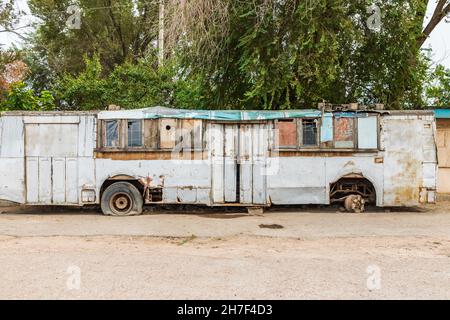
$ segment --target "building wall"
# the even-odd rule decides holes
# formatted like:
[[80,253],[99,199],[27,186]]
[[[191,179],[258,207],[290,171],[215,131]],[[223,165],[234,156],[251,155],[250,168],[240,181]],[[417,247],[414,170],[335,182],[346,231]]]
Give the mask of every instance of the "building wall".
[[450,119],[437,119],[437,137],[438,159],[439,166],[438,181],[438,185],[437,189],[438,193],[450,193]]

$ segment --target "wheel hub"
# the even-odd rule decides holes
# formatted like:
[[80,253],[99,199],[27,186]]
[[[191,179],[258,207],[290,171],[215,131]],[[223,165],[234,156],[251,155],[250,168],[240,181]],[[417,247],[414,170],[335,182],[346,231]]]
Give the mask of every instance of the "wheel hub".
[[132,200],[129,195],[125,194],[116,194],[111,198],[110,207],[115,211],[122,214],[127,213],[131,210],[132,206]]

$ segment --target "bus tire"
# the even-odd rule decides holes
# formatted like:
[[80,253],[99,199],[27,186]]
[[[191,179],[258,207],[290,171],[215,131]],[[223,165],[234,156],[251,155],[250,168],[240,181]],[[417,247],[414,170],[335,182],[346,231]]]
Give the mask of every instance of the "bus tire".
[[118,182],[109,186],[103,193],[101,199],[101,208],[104,215],[117,216],[129,216],[138,215],[142,214],[143,210],[143,198],[138,189],[133,185],[127,182]]

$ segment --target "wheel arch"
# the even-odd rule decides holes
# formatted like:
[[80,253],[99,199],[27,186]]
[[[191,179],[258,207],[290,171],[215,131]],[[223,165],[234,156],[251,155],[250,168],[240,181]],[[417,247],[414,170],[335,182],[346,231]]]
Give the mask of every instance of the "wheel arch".
[[127,182],[131,184],[137,188],[142,195],[145,191],[145,187],[140,178],[125,174],[116,174],[118,175],[111,176],[103,180],[103,181],[100,187],[99,194],[99,196],[100,200],[102,196],[104,191],[111,185],[118,182]]
[[382,182],[378,183],[376,178],[366,172],[364,173],[360,170],[349,170],[345,171],[340,171],[334,178],[334,179],[330,181],[327,187],[328,191],[328,200],[331,196],[331,189],[333,185],[344,179],[367,180],[373,187],[375,191],[375,204],[378,206],[382,206],[383,193]]

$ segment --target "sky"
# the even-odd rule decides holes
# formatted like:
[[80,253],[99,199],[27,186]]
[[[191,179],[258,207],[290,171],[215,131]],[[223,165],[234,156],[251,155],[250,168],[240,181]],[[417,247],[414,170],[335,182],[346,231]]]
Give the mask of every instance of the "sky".
[[[448,22],[442,21],[436,28],[429,39],[424,44],[423,48],[432,48],[432,60],[435,65],[441,64],[450,69],[450,17],[447,17]],[[16,0],[16,9],[24,11],[27,15],[18,23],[18,26],[24,26],[30,23],[30,19],[31,17],[29,9],[27,5],[27,0]],[[0,33],[0,43],[7,47],[15,45],[20,47],[20,38],[12,34]],[[430,17],[436,5],[436,0],[430,0],[429,2],[427,16]],[[21,29],[20,32],[24,33],[31,30],[30,28],[26,29]]]
[[[429,39],[428,38],[423,47],[424,48],[432,48],[432,59],[435,64],[441,64],[450,69],[450,15],[448,18],[443,20],[434,30]],[[431,0],[429,3],[427,13],[428,17],[430,18],[436,5],[436,1]],[[448,22],[444,21],[447,20]]]

